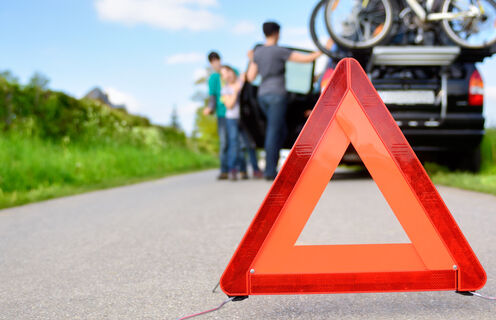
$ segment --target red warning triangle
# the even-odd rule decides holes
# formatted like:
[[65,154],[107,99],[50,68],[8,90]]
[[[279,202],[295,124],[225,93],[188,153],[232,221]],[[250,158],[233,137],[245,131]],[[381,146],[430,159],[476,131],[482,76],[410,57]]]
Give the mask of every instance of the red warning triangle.
[[[448,290],[469,291],[480,289],[486,282],[486,275],[481,265],[404,136],[358,62],[352,59],[344,59],[339,64],[290,153],[284,165],[221,278],[220,286],[229,297],[262,294],[333,293]],[[294,245],[350,143],[354,146],[412,243],[351,245]]]

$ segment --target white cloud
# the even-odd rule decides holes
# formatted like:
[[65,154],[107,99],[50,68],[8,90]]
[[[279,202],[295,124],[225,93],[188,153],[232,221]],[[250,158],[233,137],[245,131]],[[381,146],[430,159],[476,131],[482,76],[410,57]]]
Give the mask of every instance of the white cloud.
[[490,99],[488,100],[496,101],[496,86],[486,86],[484,90],[484,95],[485,93],[486,98]]
[[104,88],[104,92],[108,94],[109,100],[115,105],[120,105],[124,104],[125,105],[127,110],[132,113],[140,112],[141,110],[141,106],[137,99],[131,95],[127,93],[121,91],[112,87],[106,87],[108,88]]
[[187,29],[195,31],[215,29],[223,23],[223,18],[219,15],[212,12],[211,9],[218,6],[218,0],[95,0],[95,5],[99,18],[105,21],[120,22],[129,25],[145,24],[158,28],[169,30],[174,30]]
[[177,109],[178,114],[181,125],[187,134],[191,134],[194,128],[194,123],[197,109],[201,106],[201,103],[189,101],[181,104],[178,104]]
[[181,108],[178,108],[178,113],[186,117],[187,116],[195,116],[196,114],[197,109],[201,106],[201,104],[197,102],[190,102],[192,101],[189,102],[184,104],[179,107]]
[[193,76],[193,81],[196,82],[196,81],[207,77],[207,69],[205,68],[199,68],[195,70],[194,69]]
[[205,55],[200,53],[195,52],[192,52],[188,53],[181,53],[172,55],[168,57],[166,57],[166,63],[169,64],[193,63],[197,63],[202,61],[206,59]]
[[257,27],[256,26],[253,22],[247,21],[240,21],[233,27],[232,32],[233,34],[238,35],[245,35],[252,34],[256,31]]
[[496,127],[496,86],[486,86],[484,90],[485,96],[484,108],[484,112],[486,119],[486,126],[492,127]]

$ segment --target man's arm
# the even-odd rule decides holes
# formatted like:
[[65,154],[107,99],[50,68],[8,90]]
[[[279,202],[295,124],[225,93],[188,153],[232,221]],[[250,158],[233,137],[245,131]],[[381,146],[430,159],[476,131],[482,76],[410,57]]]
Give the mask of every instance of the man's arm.
[[246,81],[250,82],[250,83],[254,81],[256,79],[258,72],[258,67],[256,63],[254,61],[254,50],[249,50],[247,54],[248,57],[250,62],[249,61],[249,66],[247,71],[246,74],[246,78],[245,76]]
[[[320,51],[316,51],[309,54],[304,54],[299,52],[293,51],[290,55],[288,59],[289,61],[299,63],[309,63],[314,61],[320,57],[323,53]],[[326,47],[329,51],[330,49],[334,43],[332,39],[329,39],[326,44]]]
[[256,79],[258,72],[258,67],[256,63],[252,61],[251,61],[249,65],[248,69],[246,73],[246,80],[251,83],[252,82]]
[[203,111],[203,115],[208,115],[214,113],[217,107],[217,97],[220,91],[219,84],[219,79],[218,79],[214,76],[210,76],[208,80],[208,85],[209,97],[208,101],[207,106]]
[[215,111],[217,107],[217,96],[215,95],[210,95],[208,99],[208,102],[207,107],[213,111]]
[[322,55],[322,52],[318,51],[308,54],[304,54],[299,52],[293,51],[290,55],[288,59],[288,61],[299,63],[309,63],[314,61]]

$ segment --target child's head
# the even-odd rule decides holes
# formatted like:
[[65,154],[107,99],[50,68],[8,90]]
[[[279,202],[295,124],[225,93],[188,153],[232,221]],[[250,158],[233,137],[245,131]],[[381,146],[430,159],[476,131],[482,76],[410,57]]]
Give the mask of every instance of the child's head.
[[237,80],[237,76],[233,68],[227,65],[223,65],[220,70],[221,76],[223,80],[227,83],[232,83],[236,81]]
[[276,38],[277,41],[279,39],[280,29],[280,25],[277,23],[272,21],[268,21],[263,24],[263,31],[266,38]]
[[208,54],[208,60],[213,70],[214,70],[217,72],[219,72],[221,67],[221,60],[220,56],[217,52],[213,51]]

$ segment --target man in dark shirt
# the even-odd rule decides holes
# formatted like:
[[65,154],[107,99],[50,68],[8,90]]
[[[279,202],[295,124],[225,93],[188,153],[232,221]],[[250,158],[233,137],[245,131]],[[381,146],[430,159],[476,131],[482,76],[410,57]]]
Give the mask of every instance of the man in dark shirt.
[[267,22],[263,24],[263,29],[266,39],[265,44],[249,51],[248,56],[250,60],[250,64],[247,73],[247,79],[250,83],[255,80],[257,74],[261,74],[262,80],[258,90],[258,101],[267,118],[267,123],[265,139],[266,166],[264,175],[267,180],[273,180],[277,174],[277,166],[279,158],[279,153],[286,135],[286,123],[285,123],[287,104],[287,94],[285,84],[285,65],[287,61],[302,63],[309,63],[314,61],[323,54],[319,51],[308,54],[304,54],[285,48],[278,46],[280,26],[274,22]]

